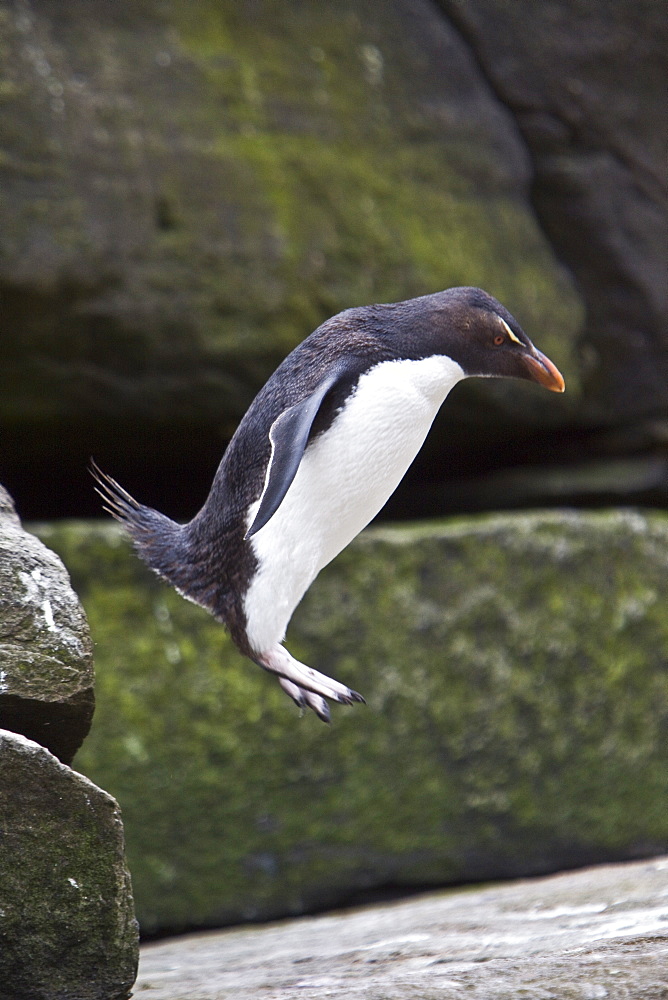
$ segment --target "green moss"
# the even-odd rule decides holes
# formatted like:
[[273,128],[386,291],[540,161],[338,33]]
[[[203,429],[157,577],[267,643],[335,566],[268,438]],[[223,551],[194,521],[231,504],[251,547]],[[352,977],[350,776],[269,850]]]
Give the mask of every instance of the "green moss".
[[[323,651],[337,635],[336,653],[371,665],[372,708],[386,712],[387,666],[396,662],[403,696],[401,709],[413,739],[422,734],[419,756],[440,752],[444,760],[467,761],[460,805],[495,799],[503,792],[504,812],[522,827],[536,823],[556,843],[591,836],[612,852],[626,839],[665,841],[667,831],[661,803],[666,790],[665,745],[660,733],[666,724],[667,680],[661,666],[668,650],[668,626],[663,610],[666,522],[629,515],[549,516],[482,520],[439,532],[430,526],[369,534],[356,554],[343,553],[335,575],[325,576],[302,610],[325,672],[335,665]],[[373,593],[374,619],[354,601],[345,605],[322,586],[345,586],[354,593]],[[637,828],[638,761],[642,757],[647,796],[642,808],[643,834]],[[299,651],[310,661],[314,655],[308,644]],[[332,623],[323,608],[331,608],[336,616]]]
[[[524,184],[513,177],[514,168],[524,172],[513,126],[487,97],[461,48],[433,14],[449,55],[445,73],[441,48],[426,43],[419,24],[409,25],[396,7],[359,1],[334,5],[262,3],[261,10],[227,2],[170,0],[160,6],[124,3],[71,20],[37,12],[34,30],[52,77],[42,80],[22,55],[26,40],[10,18],[0,22],[6,140],[1,154],[13,165],[16,189],[8,188],[2,210],[5,256],[33,278],[7,296],[6,324],[22,334],[8,340],[0,376],[0,411],[9,427],[24,419],[82,419],[82,408],[97,419],[116,411],[155,420],[168,409],[173,424],[233,424],[279,360],[326,317],[355,304],[402,299],[458,284],[481,284],[505,303],[565,373],[569,386],[566,407],[577,402],[577,363],[568,355],[582,320],[580,303],[533,218]],[[65,108],[52,114],[47,86],[63,87]]]
[[367,697],[367,706],[335,710],[331,728],[309,715],[301,719],[274,681],[238,656],[219,625],[146,572],[113,527],[66,525],[39,533],[63,557],[85,606],[96,645],[97,710],[91,734],[76,764],[120,800],[137,907],[144,930],[272,916],[341,901],[352,889],[389,883],[440,883],[523,873],[660,849],[668,842],[666,745],[668,624],[664,607],[668,522],[664,515],[517,515],[369,531],[325,570],[298,610],[287,641],[294,655],[355,687]]
[[0,866],[2,881],[2,949],[0,953],[0,995],[2,1000],[52,997],[59,1000],[75,996],[85,1000],[128,997],[137,970],[138,941],[129,877],[125,864],[122,826],[117,804],[104,792],[61,764],[41,747],[5,732],[0,739],[3,789],[3,848]]

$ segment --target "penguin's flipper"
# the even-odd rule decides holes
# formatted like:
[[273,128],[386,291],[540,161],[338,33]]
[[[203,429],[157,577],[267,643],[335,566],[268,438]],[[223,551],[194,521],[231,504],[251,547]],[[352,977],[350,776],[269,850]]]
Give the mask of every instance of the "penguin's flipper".
[[330,371],[321,381],[313,392],[304,399],[281,412],[271,425],[269,436],[272,448],[266,473],[264,487],[254,519],[245,536],[247,540],[267,523],[279,507],[294,479],[306,447],[313,422],[326,395],[342,376],[345,370],[343,366]]

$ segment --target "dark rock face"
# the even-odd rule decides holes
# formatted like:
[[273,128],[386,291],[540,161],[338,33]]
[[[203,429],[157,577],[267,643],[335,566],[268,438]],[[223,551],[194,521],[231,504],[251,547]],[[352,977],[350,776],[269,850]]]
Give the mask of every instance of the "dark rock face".
[[19,733],[45,746],[64,763],[70,763],[90,728],[94,707],[94,679],[91,641],[86,618],[62,562],[35,537],[23,530],[8,494],[0,486],[0,728]]
[[646,438],[665,445],[668,423],[668,281],[665,276],[668,235],[665,176],[666,138],[666,104],[659,96],[668,75],[668,7],[652,0],[593,3],[581,0],[542,3],[489,0],[439,0],[442,8],[460,27],[497,95],[516,119],[533,163],[532,201],[538,217],[558,253],[574,274],[588,308],[582,346],[585,352],[584,416],[610,424],[630,424],[628,445],[635,443],[643,425]]
[[86,779],[63,765],[45,749],[17,734],[0,731],[0,798],[2,802],[2,837],[0,855],[0,1000],[127,1000],[137,971],[138,933],[134,918],[130,879],[125,863],[122,825],[117,802]]

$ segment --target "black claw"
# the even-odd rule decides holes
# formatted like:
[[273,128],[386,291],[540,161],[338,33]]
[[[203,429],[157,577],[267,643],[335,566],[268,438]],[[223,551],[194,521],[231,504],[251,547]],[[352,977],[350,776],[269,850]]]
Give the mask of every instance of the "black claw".
[[316,714],[323,722],[327,724],[331,724],[331,714],[329,708],[325,702],[325,706],[322,710],[314,709]]
[[336,696],[332,696],[339,704],[350,705],[356,703],[361,703],[366,704],[364,697],[351,689],[348,689],[348,694],[337,694]]
[[291,698],[302,714],[310,709],[325,723],[331,724],[331,713],[327,703],[323,698],[322,705],[315,703],[311,703],[305,696]]
[[339,704],[351,705],[355,703],[366,703],[364,697],[349,688],[347,694],[337,694],[335,699]]

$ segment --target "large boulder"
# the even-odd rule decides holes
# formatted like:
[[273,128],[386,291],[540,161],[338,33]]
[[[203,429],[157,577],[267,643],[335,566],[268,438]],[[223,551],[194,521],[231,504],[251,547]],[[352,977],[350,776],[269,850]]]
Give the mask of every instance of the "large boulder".
[[86,778],[63,765],[43,747],[16,734],[0,730],[0,799],[2,803],[2,844],[0,852],[0,1000],[127,1000],[136,976],[138,940],[129,876],[125,863],[122,824],[117,803]]
[[0,226],[3,364],[0,369],[0,422],[5,470],[23,512],[95,511],[82,471],[91,453],[112,462],[117,474],[130,465],[152,485],[165,481],[162,469],[187,460],[190,471],[173,498],[187,514],[254,393],[283,356],[327,316],[355,304],[395,300],[457,284],[481,284],[504,302],[568,376],[568,398],[545,400],[518,388],[462,387],[452,402],[457,416],[441,443],[451,451],[475,435],[492,465],[529,428],[561,426],[577,400],[577,363],[569,357],[582,317],[581,301],[536,222],[529,200],[531,165],[511,114],[498,102],[457,29],[427,0],[349,1],[335,8],[321,3],[251,6],[225,0],[97,3],[75,0],[65,5],[39,0],[18,7],[0,0],[2,131]]
[[8,493],[0,485],[0,728],[20,733],[44,745],[64,763],[70,763],[90,728],[94,707],[94,676],[91,639],[85,615],[60,558],[33,535],[23,530]]
[[601,860],[655,854],[668,846],[668,748],[666,744],[668,629],[665,600],[668,565],[668,519],[665,514],[618,513],[537,513],[368,530],[321,574],[296,613],[287,641],[295,656],[361,690],[368,705],[336,709],[331,729],[311,715],[301,718],[273,679],[238,657],[220,625],[144,570],[115,526],[72,523],[40,528],[39,535],[62,555],[82,596],[97,644],[98,710],[94,731],[80,754],[82,769],[117,796],[123,807],[139,918],[146,932],[285,915],[342,902],[363,890],[525,875]]

